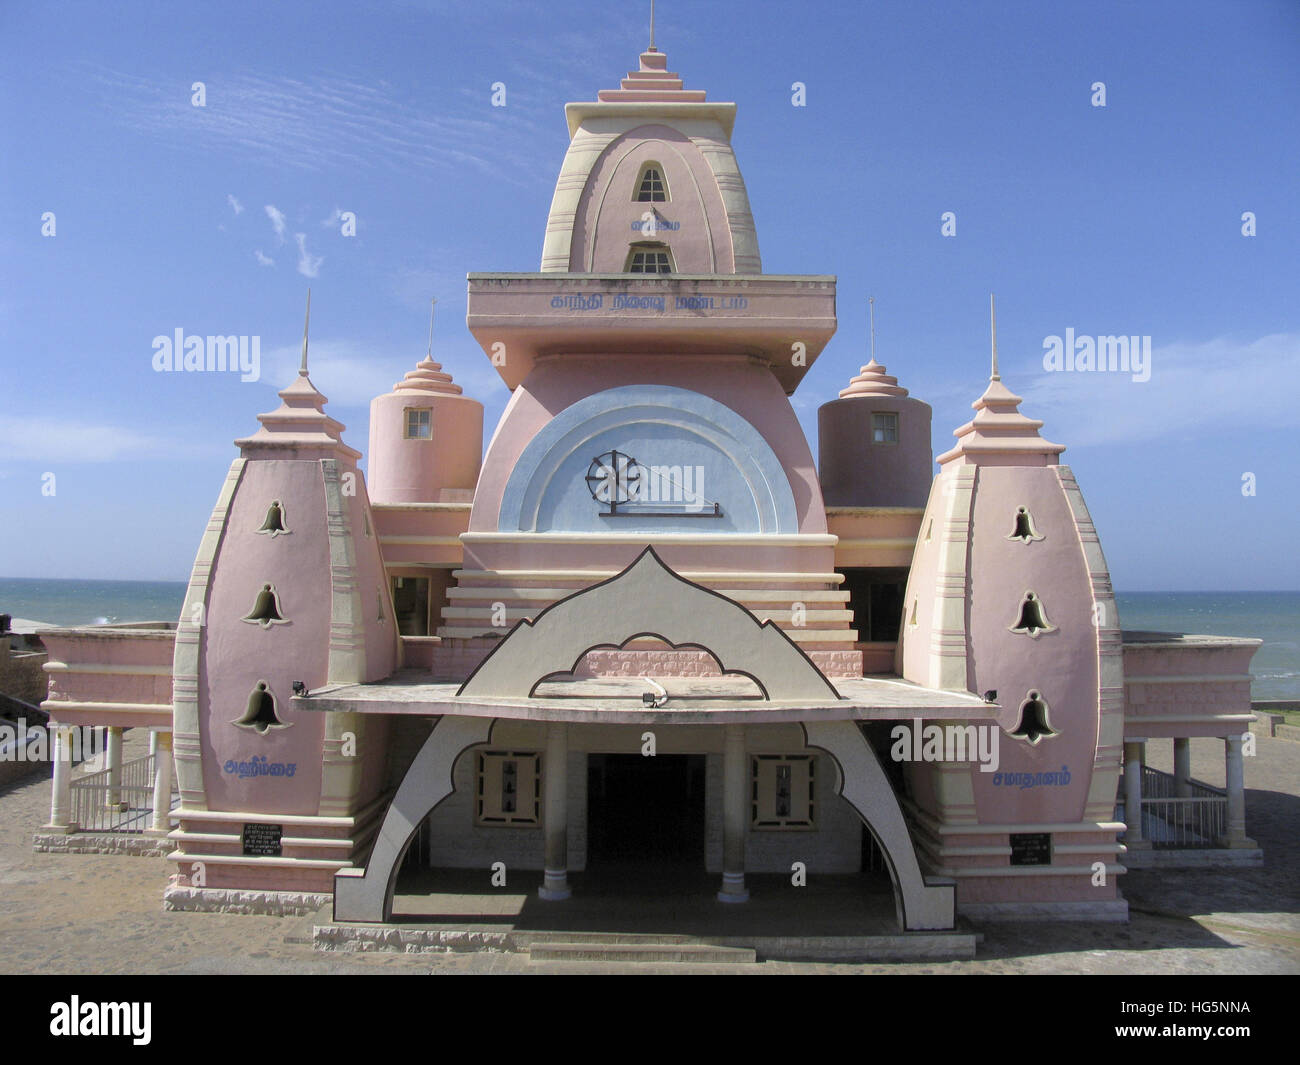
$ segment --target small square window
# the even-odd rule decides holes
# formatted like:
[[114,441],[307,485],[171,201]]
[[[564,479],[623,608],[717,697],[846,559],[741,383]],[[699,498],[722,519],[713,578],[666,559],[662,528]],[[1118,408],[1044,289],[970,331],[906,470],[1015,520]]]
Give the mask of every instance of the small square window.
[[405,439],[431,439],[431,410],[427,408],[406,408],[405,413]]
[[893,412],[873,412],[872,417],[872,442],[878,444],[894,444],[898,442],[898,414]]

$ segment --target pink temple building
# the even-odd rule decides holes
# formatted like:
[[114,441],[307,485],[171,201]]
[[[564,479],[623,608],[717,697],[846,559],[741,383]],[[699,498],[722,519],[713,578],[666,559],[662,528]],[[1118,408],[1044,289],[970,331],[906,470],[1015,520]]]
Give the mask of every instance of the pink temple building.
[[[1172,821],[1143,804],[1196,798],[1187,747],[1196,736],[1223,740],[1229,786],[1196,809],[1217,811],[1194,842],[1218,861],[1258,861],[1245,829],[1241,745],[1251,718],[1248,665],[1259,640],[1122,632],[1099,536],[1073,474],[996,370],[934,473],[930,409],[874,359],[820,410],[816,462],[789,399],[837,330],[835,277],[763,274],[755,219],[731,139],[737,108],[687,88],[653,46],[618,87],[565,107],[570,143],[555,188],[537,273],[470,273],[467,325],[512,395],[484,453],[481,407],[428,355],[371,406],[368,476],[304,363],[231,464],[197,554],[184,608],[176,625],[48,632],[54,721],[157,731],[153,819],[143,837],[173,863],[163,899],[170,908],[304,912],[332,899],[337,923],[386,923],[403,866],[492,872],[498,864],[541,905],[564,907],[594,868],[635,891],[639,861],[705,875],[717,903],[748,906],[755,876],[855,877],[888,885],[898,931],[949,931],[967,917],[1126,919],[1120,878],[1132,863],[1168,860]],[[77,849],[67,761],[56,763],[51,819],[37,845]],[[1177,771],[1167,782],[1143,765],[1146,742],[1170,739]]]

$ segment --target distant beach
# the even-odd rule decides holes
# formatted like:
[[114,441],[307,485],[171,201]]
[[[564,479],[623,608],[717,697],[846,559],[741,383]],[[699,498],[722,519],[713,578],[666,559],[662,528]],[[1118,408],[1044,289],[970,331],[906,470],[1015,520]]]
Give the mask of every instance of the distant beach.
[[[1300,699],[1300,592],[1141,592],[1116,594],[1122,628],[1262,638],[1264,642],[1252,661],[1253,699]],[[186,589],[185,581],[106,581],[0,578],[0,613],[53,625],[72,626],[155,620],[174,621],[179,617]]]

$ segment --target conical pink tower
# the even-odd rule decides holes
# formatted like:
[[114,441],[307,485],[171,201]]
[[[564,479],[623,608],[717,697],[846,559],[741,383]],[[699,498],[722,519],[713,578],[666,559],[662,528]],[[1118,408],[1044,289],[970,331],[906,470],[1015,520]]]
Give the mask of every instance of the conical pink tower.
[[[381,680],[395,670],[400,654],[395,617],[356,451],[342,441],[343,426],[325,413],[325,398],[308,379],[306,327],[301,368],[293,382],[280,392],[281,407],[259,416],[259,430],[237,441],[241,453],[231,466],[198,551],[176,637],[173,677],[175,757],[182,802],[175,854],[177,875],[166,895],[171,908],[212,908],[247,885],[284,893],[284,906],[308,905],[331,885],[332,869],[321,870],[310,840],[330,838],[331,853],[346,859],[364,840],[339,828],[376,797],[385,726],[352,716],[304,712],[294,702],[296,688]],[[294,839],[253,865],[220,841],[247,833],[249,823],[281,825],[290,818]],[[342,738],[351,733],[357,753],[345,753]]]

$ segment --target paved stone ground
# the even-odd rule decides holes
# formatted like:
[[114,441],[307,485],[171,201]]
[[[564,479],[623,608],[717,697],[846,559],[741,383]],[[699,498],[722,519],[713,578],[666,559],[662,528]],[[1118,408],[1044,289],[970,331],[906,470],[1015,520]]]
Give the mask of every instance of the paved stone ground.
[[[117,974],[124,973],[574,973],[682,972],[687,966],[599,963],[533,963],[515,954],[416,955],[320,953],[310,947],[311,919],[163,912],[160,893],[170,869],[165,859],[110,855],[36,854],[31,849],[31,834],[48,816],[49,780],[38,776],[0,791],[0,971],[11,973]],[[1265,847],[1266,865],[1258,869],[1137,871],[1124,876],[1121,887],[1131,903],[1132,919],[1127,925],[1076,923],[985,924],[977,959],[967,961],[857,964],[766,962],[717,968],[691,965],[688,972],[773,973],[1070,973],[1197,974],[1300,973],[1300,743],[1260,737],[1257,756],[1247,761],[1247,831]],[[1193,774],[1221,787],[1224,777],[1221,743],[1193,741]],[[1172,745],[1151,749],[1152,766],[1172,769]]]

